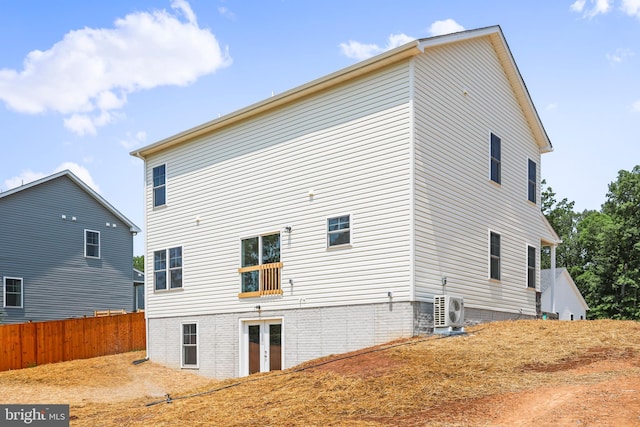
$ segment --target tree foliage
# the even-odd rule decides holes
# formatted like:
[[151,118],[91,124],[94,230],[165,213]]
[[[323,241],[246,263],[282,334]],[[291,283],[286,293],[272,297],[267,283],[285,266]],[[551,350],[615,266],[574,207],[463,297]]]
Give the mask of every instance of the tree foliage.
[[[543,187],[541,199],[541,208],[543,213],[553,228],[563,241],[556,249],[556,266],[563,267],[569,269],[573,266],[580,263],[580,251],[576,244],[577,224],[581,216],[573,211],[575,202],[570,202],[565,198],[558,202],[556,199],[556,194],[550,186]],[[543,250],[541,264],[542,268],[550,268],[550,251],[546,246]],[[546,186],[546,181],[542,180],[542,185]]]
[[[557,265],[568,269],[588,304],[590,308],[589,318],[640,319],[640,308],[638,304],[638,296],[640,285],[640,166],[636,166],[632,171],[620,171],[616,180],[609,185],[606,201],[603,205],[601,211],[586,211],[579,214],[573,211],[574,202],[568,202],[566,198],[557,203],[553,190],[549,186],[542,192],[542,211],[564,242],[557,247]],[[549,265],[549,256],[543,253],[542,268]]]
[[133,259],[133,267],[143,272],[144,272],[144,255],[140,256],[134,256]]

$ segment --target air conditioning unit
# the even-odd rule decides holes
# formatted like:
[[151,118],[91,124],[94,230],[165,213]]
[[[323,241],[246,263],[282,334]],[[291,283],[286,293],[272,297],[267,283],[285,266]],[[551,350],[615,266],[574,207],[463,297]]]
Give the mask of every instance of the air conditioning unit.
[[455,328],[464,326],[464,302],[462,297],[456,297],[448,295],[434,296],[434,328],[447,328],[451,327]]

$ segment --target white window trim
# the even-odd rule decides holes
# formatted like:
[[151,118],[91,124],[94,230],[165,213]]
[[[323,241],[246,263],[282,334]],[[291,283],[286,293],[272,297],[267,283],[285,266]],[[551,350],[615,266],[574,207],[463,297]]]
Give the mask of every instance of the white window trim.
[[[151,196],[152,202],[152,209],[161,209],[165,208],[168,204],[168,167],[166,163],[162,163],[151,167],[151,182],[152,192]],[[163,165],[165,169],[165,181],[163,185],[165,192],[165,203],[161,205],[155,205],[155,189],[153,173],[154,169]]]
[[286,332],[285,325],[285,321],[284,317],[266,317],[262,318],[258,317],[252,317],[250,318],[243,318],[239,319],[239,337],[238,345],[239,351],[238,355],[239,359],[239,364],[240,376],[249,376],[249,367],[247,361],[244,357],[248,351],[247,345],[245,341],[246,337],[245,332],[245,326],[253,324],[274,322],[281,324],[281,364],[283,371],[285,368],[286,349],[285,347],[286,343],[285,336]]
[[[5,276],[3,279],[3,307],[10,309],[22,309],[24,305],[24,279],[20,277],[16,277]],[[20,305],[18,306],[7,306],[6,291],[6,279],[20,280],[21,284]]]
[[[84,229],[84,258],[100,259],[101,257],[101,236],[100,231],[89,229]],[[98,256],[91,256],[87,255],[87,232],[97,233],[98,237]]]
[[[526,167],[527,173],[527,201],[531,204],[537,206],[540,198],[539,189],[540,186],[538,180],[539,180],[538,169],[538,162],[531,158],[528,158]],[[536,178],[534,182],[534,191],[533,196],[535,199],[535,201],[530,200],[529,187],[530,182],[529,177],[529,163],[532,162],[535,166],[535,170]]]
[[[180,348],[180,362],[181,368],[186,369],[199,369],[200,355],[200,329],[198,321],[182,321],[180,324],[180,331],[179,335],[180,341],[179,340]],[[184,361],[184,325],[191,325],[196,324],[196,365],[186,365]]]
[[[178,245],[174,246],[170,246],[165,248],[152,251],[152,284],[153,292],[174,292],[182,290],[184,287],[184,271],[185,273],[184,266],[185,254],[183,245]],[[182,279],[182,287],[171,287],[171,279],[170,275],[171,271],[170,264],[170,249],[174,249],[177,248],[181,248],[181,259]],[[155,278],[155,253],[160,251],[164,251],[166,258],[166,266],[165,270],[166,276],[166,288],[162,289],[156,289]]]
[[255,238],[259,238],[259,244],[260,252],[259,257],[261,262],[262,256],[262,239],[264,236],[268,236],[276,234],[280,234],[280,256],[282,261],[282,243],[284,239],[285,234],[280,230],[274,230],[270,232],[258,232],[250,234],[240,235],[239,240],[240,244],[239,248],[238,265],[241,265],[242,261],[242,241],[248,239]]
[[[502,282],[502,263],[503,257],[502,252],[503,252],[502,248],[503,244],[502,238],[502,234],[492,229],[489,229],[487,237],[488,243],[488,271],[487,269],[488,275],[488,280],[492,282],[498,283]],[[492,258],[491,249],[491,234],[497,234],[500,238],[500,244],[499,271],[498,271],[500,278],[496,279],[491,277],[491,262]]]
[[[238,265],[242,267],[242,260],[243,256],[242,247],[242,241],[248,239],[254,238],[258,238],[258,244],[259,252],[258,256],[259,264],[257,265],[262,265],[262,237],[267,236],[278,234],[280,237],[280,263],[283,259],[283,242],[285,234],[280,230],[275,230],[270,232],[258,232],[251,234],[241,235],[239,239],[239,246]],[[242,283],[242,276],[240,273],[239,282],[239,294],[245,293],[242,290],[243,281]],[[279,284],[282,290],[282,283]]]
[[[489,181],[498,187],[502,187],[502,162],[503,164],[502,157],[502,137],[495,132],[490,132],[489,144],[489,148],[488,152],[489,156]],[[500,142],[500,146],[499,175],[499,182],[492,179],[492,165],[493,161],[492,150],[492,135],[498,138]]]
[[[324,225],[325,245],[327,250],[336,250],[353,247],[354,243],[354,228],[353,217],[352,213],[343,213],[339,214],[326,216],[324,221]],[[350,239],[349,243],[345,244],[330,246],[329,243],[329,236],[328,223],[329,219],[338,218],[338,217],[349,216],[349,231]]]
[[[539,290],[539,284],[538,275],[540,258],[539,254],[540,252],[540,248],[532,244],[526,244],[525,261],[525,288],[532,290]],[[534,276],[535,283],[535,287],[529,287],[528,279],[529,279],[528,273],[529,271],[529,258],[528,254],[529,248],[533,248],[535,255],[535,278]]]

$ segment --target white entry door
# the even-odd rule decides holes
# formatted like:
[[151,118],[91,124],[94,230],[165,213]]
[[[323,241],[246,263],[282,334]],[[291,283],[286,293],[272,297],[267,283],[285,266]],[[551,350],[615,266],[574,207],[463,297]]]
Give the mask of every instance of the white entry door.
[[242,375],[249,375],[260,372],[266,372],[282,369],[282,324],[281,320],[268,320],[266,321],[248,321],[243,323],[242,354]]

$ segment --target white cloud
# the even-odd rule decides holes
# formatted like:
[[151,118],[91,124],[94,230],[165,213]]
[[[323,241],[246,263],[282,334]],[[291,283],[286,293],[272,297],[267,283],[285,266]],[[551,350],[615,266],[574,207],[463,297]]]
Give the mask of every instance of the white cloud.
[[65,170],[69,170],[91,188],[97,192],[100,192],[99,187],[92,178],[90,172],[84,167],[73,162],[65,162],[57,167],[55,170],[50,173],[35,172],[30,170],[22,171],[20,175],[8,179],[4,181],[4,189],[7,190],[21,186],[61,171]]
[[620,63],[631,57],[635,55],[635,54],[632,50],[624,48],[618,48],[614,53],[610,53],[606,54],[606,57],[610,62],[615,63]]
[[584,17],[588,18],[592,18],[600,14],[605,14],[611,11],[613,0],[588,0],[588,7],[586,0],[577,0],[569,7],[573,12],[582,13]]
[[365,44],[351,40],[347,43],[341,43],[339,46],[343,54],[348,57],[358,60],[363,60],[405,44],[415,39],[415,38],[402,34],[391,34],[388,38],[387,45],[383,47],[373,44]]
[[384,49],[375,44],[364,44],[350,39],[347,43],[340,43],[339,47],[340,47],[343,54],[349,58],[352,58],[360,61],[371,57],[383,51]]
[[99,193],[100,189],[93,179],[90,173],[86,168],[73,162],[65,162],[56,168],[53,173],[59,172],[65,170],[69,170],[81,180],[95,191]]
[[189,23],[197,25],[197,21],[196,16],[191,8],[189,4],[186,0],[174,0],[171,5],[172,8],[181,11]]
[[464,31],[465,28],[452,19],[448,19],[444,20],[436,21],[432,23],[428,30],[429,36],[435,36]]
[[134,134],[130,132],[126,132],[126,139],[122,139],[119,141],[121,146],[128,150],[131,150],[144,144],[147,139],[147,135],[145,131],[139,131]]
[[634,16],[640,19],[640,0],[623,0],[621,8],[623,12],[627,14],[627,15]]
[[547,105],[545,109],[548,111],[553,111],[557,110],[558,106],[556,103],[551,103]]
[[20,175],[10,178],[4,181],[4,190],[8,190],[37,180],[46,176],[46,174],[29,170],[24,170],[26,171],[22,171]]
[[0,98],[12,109],[18,112],[32,114],[53,111],[66,116],[65,127],[81,135],[95,134],[96,128],[111,122],[117,116],[110,112],[121,109],[127,103],[127,94],[164,85],[185,86],[206,75],[231,64],[231,60],[226,49],[222,49],[211,32],[198,26],[196,16],[186,0],[174,0],[171,5],[175,12],[160,11],[132,13],[115,21],[113,28],[86,28],[69,32],[49,49],[45,51],[34,50],[25,57],[23,70],[0,69]]
[[576,0],[570,7],[570,9],[575,12],[580,13],[584,10],[584,5],[585,7],[586,0]]
[[231,20],[235,20],[236,17],[234,13],[227,8],[222,6],[220,7],[218,7],[218,11],[220,14],[221,15]]
[[[363,60],[405,44],[416,39],[403,33],[398,34],[391,34],[388,38],[386,46],[380,46],[376,44],[367,44],[352,40],[346,43],[340,43],[339,46],[343,55],[358,60]],[[447,20],[435,21],[427,30],[430,36],[435,36],[457,32],[466,30],[465,28],[452,19],[445,19]]]
[[632,104],[632,112],[639,113],[640,113],[640,99],[636,101]]

